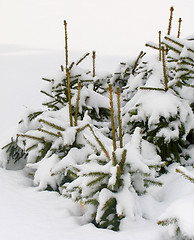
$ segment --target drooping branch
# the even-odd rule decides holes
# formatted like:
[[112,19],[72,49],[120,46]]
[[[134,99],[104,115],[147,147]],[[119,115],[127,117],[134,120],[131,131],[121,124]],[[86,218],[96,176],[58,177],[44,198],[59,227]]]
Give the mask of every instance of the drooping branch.
[[103,144],[100,140],[96,135],[93,129],[90,125],[91,124],[86,124],[88,125],[83,126],[85,127],[79,128],[77,130],[78,133],[82,131],[87,128],[89,128],[95,138],[97,142],[101,148],[102,150],[105,154],[109,161],[110,160],[111,160],[107,150],[106,149]]

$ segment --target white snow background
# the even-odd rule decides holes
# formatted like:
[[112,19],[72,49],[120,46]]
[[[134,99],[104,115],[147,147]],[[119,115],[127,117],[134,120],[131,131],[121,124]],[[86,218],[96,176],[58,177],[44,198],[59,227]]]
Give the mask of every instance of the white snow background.
[[[72,59],[77,59],[87,51],[97,50],[97,71],[113,71],[121,61],[125,60],[139,53],[144,47],[145,42],[157,40],[159,29],[166,34],[169,15],[169,9],[172,4],[175,8],[173,24],[177,30],[178,18],[182,16],[182,37],[193,34],[194,15],[192,13],[194,6],[193,0],[172,0],[156,0],[139,1],[125,0],[22,0],[0,0],[0,77],[1,81],[0,94],[0,146],[7,142],[14,132],[21,115],[26,107],[35,108],[40,108],[42,96],[39,92],[41,88],[41,78],[54,72],[64,63],[64,41],[63,20],[66,19],[68,23],[69,41],[69,50]],[[194,193],[194,186],[178,175],[172,169],[172,173],[160,190],[153,190],[153,199],[142,199],[145,206],[147,217],[151,220],[139,221],[117,233],[111,231],[94,228],[93,224],[81,225],[78,217],[74,216],[78,210],[72,202],[61,197],[57,193],[47,192],[40,192],[32,186],[31,180],[25,176],[24,171],[8,171],[0,168],[0,240],[43,240],[82,239],[141,240],[170,240],[166,229],[157,225],[157,219],[171,203],[182,198]],[[190,206],[192,211],[194,206]]]

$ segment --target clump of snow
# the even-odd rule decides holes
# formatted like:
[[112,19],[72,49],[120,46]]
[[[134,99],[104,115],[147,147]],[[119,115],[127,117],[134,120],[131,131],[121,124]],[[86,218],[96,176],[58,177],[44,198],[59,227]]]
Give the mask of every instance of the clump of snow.
[[59,177],[56,175],[51,175],[51,173],[52,167],[56,165],[59,161],[58,157],[54,155],[53,156],[42,159],[40,162],[33,164],[28,163],[26,166],[26,167],[31,169],[35,169],[36,171],[34,175],[34,184],[36,187],[37,185],[39,190],[43,190],[47,188],[48,186],[52,188],[52,189],[56,189],[59,182]]

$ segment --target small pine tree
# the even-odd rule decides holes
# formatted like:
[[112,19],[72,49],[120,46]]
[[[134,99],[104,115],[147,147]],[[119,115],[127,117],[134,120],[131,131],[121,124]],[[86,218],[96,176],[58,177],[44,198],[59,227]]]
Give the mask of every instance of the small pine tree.
[[[148,73],[145,75],[138,74],[135,79],[141,84],[145,84],[139,87],[139,89],[134,91],[132,99],[127,103],[123,110],[124,117],[123,122],[125,132],[132,133],[136,127],[140,127],[143,132],[143,138],[156,145],[158,153],[167,164],[174,162],[181,162],[183,165],[189,156],[185,151],[192,141],[187,139],[192,139],[193,125],[193,115],[189,100],[182,97],[182,95],[178,92],[176,84],[177,80],[177,76],[176,71],[179,72],[176,65],[180,65],[178,61],[172,60],[172,53],[170,44],[167,44],[167,41],[164,42],[168,48],[167,63],[165,59],[164,49],[163,52],[163,61],[159,61],[157,57],[149,58],[147,62],[144,56],[144,63],[146,62],[143,73],[144,72]],[[126,88],[126,93],[128,93],[132,88],[129,81],[128,91]],[[189,85],[190,97],[193,90]],[[167,39],[172,39],[171,35],[164,38]],[[190,82],[192,78],[192,73],[188,79],[188,80]],[[135,86],[139,86],[137,82]],[[181,42],[181,39],[177,40]]]

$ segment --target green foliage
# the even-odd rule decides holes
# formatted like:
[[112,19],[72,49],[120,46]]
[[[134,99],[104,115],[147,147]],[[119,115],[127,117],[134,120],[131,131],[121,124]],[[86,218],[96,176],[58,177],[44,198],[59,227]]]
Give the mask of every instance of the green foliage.
[[142,51],[141,51],[137,58],[135,59],[129,63],[121,62],[119,68],[119,70],[115,73],[113,75],[110,80],[110,82],[115,90],[116,90],[116,87],[120,87],[119,88],[121,91],[121,93],[127,84],[130,77],[131,76],[136,76],[139,69],[139,67],[141,64],[141,62],[146,53]]
[[[164,41],[165,45],[171,50],[168,55],[167,59],[170,64],[169,64],[171,72],[171,76],[173,74],[176,80],[176,84],[173,89],[176,89],[180,94],[182,88],[185,87],[191,88],[190,93],[194,87],[193,83],[194,75],[194,48],[192,48],[189,40],[184,40],[170,36],[165,36]],[[182,98],[186,97],[181,95]],[[175,88],[178,87],[178,89]],[[174,63],[173,65],[171,64]]]
[[96,227],[108,229],[115,231],[119,231],[120,221],[122,218],[123,217],[119,217],[116,211],[117,200],[115,198],[111,198],[107,200],[102,209],[103,213],[99,222],[95,224],[98,226]]
[[22,159],[26,159],[28,154],[21,148],[19,147],[17,143],[17,139],[15,140],[12,138],[11,137],[11,142],[5,146],[3,147],[2,148],[3,151],[4,149],[7,155],[7,162],[13,161],[15,163],[21,160]]
[[[173,139],[173,138],[169,141],[168,142],[164,136],[158,136],[157,133],[159,133],[162,129],[169,128],[169,126],[176,122],[179,118],[178,113],[177,115],[172,117],[172,116],[168,119],[167,119],[162,116],[160,117],[158,122],[156,123],[154,127],[150,127],[149,124],[149,120],[148,118],[143,121],[138,121],[136,120],[129,123],[131,127],[129,133],[133,133],[135,128],[139,126],[142,130],[142,133],[143,139],[147,140],[148,142],[152,143],[156,146],[157,150],[157,152],[166,163],[168,165],[176,161],[177,162],[181,163],[181,157],[186,158],[186,154],[185,156],[182,150],[187,148],[188,146],[187,142],[184,140],[185,132],[185,128],[183,123],[182,122],[179,126],[179,133],[178,137]],[[133,116],[138,114],[138,107],[140,106],[135,107],[137,108],[130,110],[129,114],[132,119]]]

